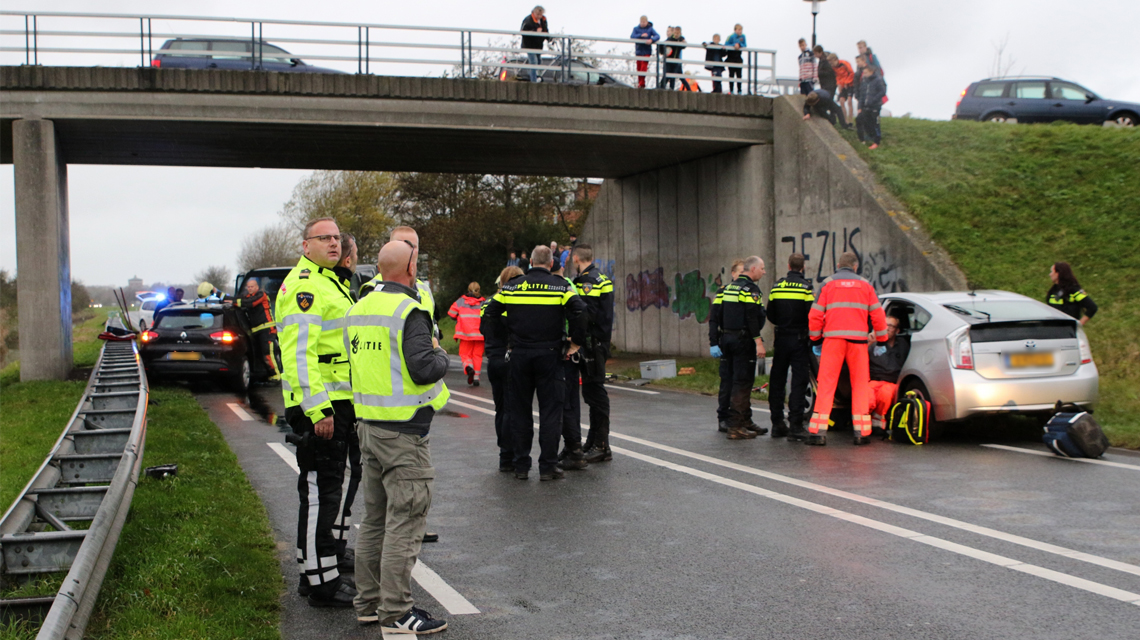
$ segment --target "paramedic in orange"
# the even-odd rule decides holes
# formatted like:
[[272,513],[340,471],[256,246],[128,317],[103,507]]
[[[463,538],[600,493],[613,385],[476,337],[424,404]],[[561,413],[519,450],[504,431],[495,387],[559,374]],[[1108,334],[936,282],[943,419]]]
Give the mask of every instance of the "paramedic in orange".
[[868,349],[868,324],[873,328],[873,335],[877,342],[884,343],[888,338],[885,315],[872,285],[857,274],[858,258],[853,252],[844,252],[837,262],[838,271],[825,282],[808,318],[809,336],[814,345],[813,351],[820,359],[818,390],[813,414],[809,424],[807,445],[825,445],[830,415],[839,376],[845,361],[849,370],[852,388],[852,414],[856,445],[868,444],[871,431]]
[[910,342],[908,337],[899,335],[900,319],[889,315],[886,320],[888,338],[885,343],[869,346],[870,398],[870,405],[873,427],[875,422],[885,427],[883,423],[896,399],[900,374],[909,354]]
[[455,338],[460,344],[459,353],[470,386],[478,386],[484,352],[484,338],[480,330],[481,309],[485,299],[480,294],[480,285],[476,282],[470,282],[467,293],[452,304],[447,314],[456,320]]

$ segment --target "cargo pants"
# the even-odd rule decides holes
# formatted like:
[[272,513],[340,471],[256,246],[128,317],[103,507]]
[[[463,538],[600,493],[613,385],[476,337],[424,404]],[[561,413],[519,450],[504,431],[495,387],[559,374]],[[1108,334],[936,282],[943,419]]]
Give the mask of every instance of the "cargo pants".
[[428,437],[402,433],[361,421],[358,426],[363,472],[361,487],[364,500],[364,511],[357,537],[355,568],[357,594],[353,604],[359,616],[378,612],[382,624],[399,619],[414,605],[410,589],[411,572],[416,563],[426,528],[426,516],[431,504],[434,469],[431,463]]

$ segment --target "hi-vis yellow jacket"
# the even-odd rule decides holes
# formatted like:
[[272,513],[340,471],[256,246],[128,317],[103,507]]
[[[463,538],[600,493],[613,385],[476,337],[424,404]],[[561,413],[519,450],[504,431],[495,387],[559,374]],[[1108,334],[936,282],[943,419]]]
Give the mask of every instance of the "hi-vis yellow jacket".
[[303,256],[297,265],[283,281],[276,300],[276,313],[282,358],[282,389],[285,407],[299,406],[314,423],[333,414],[331,400],[352,400],[349,370],[349,362],[342,340],[345,316],[353,303],[349,290],[349,281],[339,278],[332,270],[321,267]]

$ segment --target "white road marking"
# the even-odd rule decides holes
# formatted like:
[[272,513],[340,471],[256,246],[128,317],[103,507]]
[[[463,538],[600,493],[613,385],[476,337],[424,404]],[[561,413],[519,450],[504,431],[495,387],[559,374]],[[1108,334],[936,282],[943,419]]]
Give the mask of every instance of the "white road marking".
[[[611,431],[610,436],[652,448],[757,476],[891,511],[1025,547],[1135,575],[1140,575],[1140,566],[1094,555],[943,516],[832,488],[826,486],[683,450]],[[451,401],[493,416],[494,412],[472,405],[453,400]],[[490,402],[475,396],[467,396],[479,401]]]
[[287,448],[284,444],[273,442],[266,444],[276,453],[292,468],[295,473],[300,473],[300,469],[296,462],[296,457],[294,452]]
[[256,418],[245,411],[241,404],[235,403],[227,403],[227,406],[243,421],[255,421]]
[[607,388],[638,393],[652,395],[660,395],[660,392],[653,391],[633,388],[618,385],[608,384],[603,385]]
[[765,489],[618,447],[611,447],[613,451],[642,461],[765,497],[794,506],[921,543],[998,566],[1028,574],[1120,601],[1140,606],[1140,593],[1134,593],[1060,572],[970,547],[826,506]]
[[[479,610],[448,584],[436,573],[418,560],[413,568],[411,577],[418,583],[452,615],[479,614]],[[272,442],[266,444],[283,459],[297,473],[301,473],[295,461],[295,454],[283,444]],[[403,634],[393,634],[392,637],[397,638],[403,637]],[[354,524],[358,529],[360,524]],[[388,637],[389,633],[383,636]]]
[[1140,471],[1140,465],[1134,465],[1104,460],[1085,458],[1069,458],[1058,455],[1049,451],[1041,451],[1011,446],[992,444],[983,444],[984,447],[1040,456],[1061,460],[1066,460],[1076,462],[1088,463],[1119,468],[1129,469],[1135,471]]
[[437,574],[418,560],[412,570],[411,576],[438,602],[452,615],[478,614],[480,611],[448,584]]
[[[456,400],[453,398],[448,401],[448,404],[453,404],[486,414],[491,415],[495,415],[495,411]],[[457,392],[452,391],[451,394],[454,396]]]

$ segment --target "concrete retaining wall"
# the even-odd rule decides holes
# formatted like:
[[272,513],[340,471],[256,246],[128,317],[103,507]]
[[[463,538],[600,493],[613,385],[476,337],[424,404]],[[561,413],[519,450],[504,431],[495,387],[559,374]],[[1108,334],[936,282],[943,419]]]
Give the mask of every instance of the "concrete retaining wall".
[[604,183],[582,236],[594,248],[596,262],[614,279],[616,301],[614,344],[622,350],[651,354],[698,355],[707,354],[707,317],[712,298],[734,258],[757,254],[765,260],[769,274],[759,283],[766,292],[786,271],[786,257],[795,250],[807,254],[806,273],[819,285],[835,271],[835,261],[844,250],[852,249],[861,256],[861,272],[879,291],[965,289],[965,277],[893,197],[876,183],[869,169],[826,120],[801,121],[802,97],[779,98],[774,105],[775,145],[758,145]]

